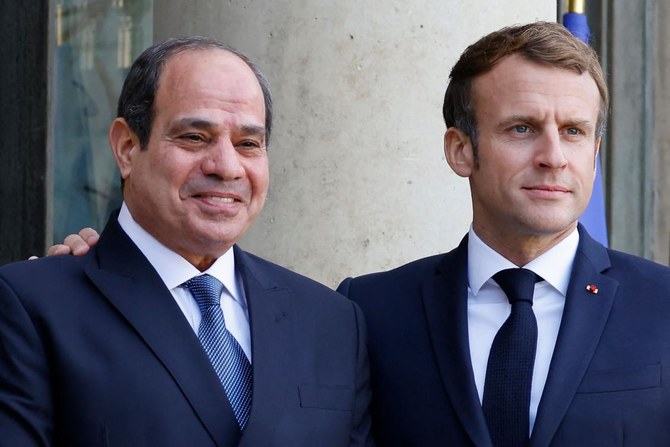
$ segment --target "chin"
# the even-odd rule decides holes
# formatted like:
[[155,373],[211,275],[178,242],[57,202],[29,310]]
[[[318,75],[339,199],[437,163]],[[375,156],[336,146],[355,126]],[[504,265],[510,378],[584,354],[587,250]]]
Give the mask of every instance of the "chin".
[[573,228],[576,226],[577,217],[559,216],[543,215],[545,216],[533,216],[524,222],[520,223],[525,226],[533,233],[538,235],[548,235],[557,234]]

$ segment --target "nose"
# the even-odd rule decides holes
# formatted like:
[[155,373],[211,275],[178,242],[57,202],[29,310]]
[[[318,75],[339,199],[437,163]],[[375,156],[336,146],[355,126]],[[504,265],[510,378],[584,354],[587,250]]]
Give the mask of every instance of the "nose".
[[205,154],[205,158],[202,163],[202,172],[206,175],[212,175],[220,177],[223,180],[234,180],[243,177],[245,172],[241,156],[229,138],[221,138],[217,143],[211,146]]
[[556,129],[554,130],[544,132],[543,137],[537,140],[538,145],[536,152],[536,162],[539,167],[547,169],[560,169],[567,166],[567,160],[559,131]]

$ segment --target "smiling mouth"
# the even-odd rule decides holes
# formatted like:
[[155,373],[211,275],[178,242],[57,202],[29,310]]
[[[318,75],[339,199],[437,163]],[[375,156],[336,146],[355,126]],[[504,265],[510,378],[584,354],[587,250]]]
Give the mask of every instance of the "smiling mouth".
[[215,202],[226,203],[231,203],[235,202],[235,199],[230,197],[207,196],[206,196],[201,196],[201,197]]
[[208,201],[213,203],[228,204],[234,203],[241,202],[241,200],[231,197],[226,197],[207,195],[202,195],[198,194],[193,196],[194,198],[203,200]]

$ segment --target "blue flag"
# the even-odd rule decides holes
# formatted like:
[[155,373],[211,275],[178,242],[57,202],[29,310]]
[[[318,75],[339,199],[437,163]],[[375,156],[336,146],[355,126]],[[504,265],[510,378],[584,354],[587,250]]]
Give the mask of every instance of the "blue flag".
[[[604,245],[608,247],[608,237],[605,210],[604,192],[602,184],[600,156],[596,160],[596,175],[591,199],[580,219],[580,221],[585,227],[592,237]],[[585,14],[571,11],[563,15],[563,25],[576,37],[588,44],[590,37],[590,32]]]

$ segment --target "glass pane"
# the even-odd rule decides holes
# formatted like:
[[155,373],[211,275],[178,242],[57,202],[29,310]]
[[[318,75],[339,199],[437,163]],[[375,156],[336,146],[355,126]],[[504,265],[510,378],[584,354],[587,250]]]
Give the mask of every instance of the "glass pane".
[[125,76],[134,58],[152,42],[153,0],[57,0],[55,17],[56,44],[53,79],[53,102],[51,120],[54,137],[54,197],[53,204],[54,240],[60,242],[68,234],[87,226],[102,230],[109,213],[121,204],[120,181],[107,136],[110,123],[116,115],[116,102]]

